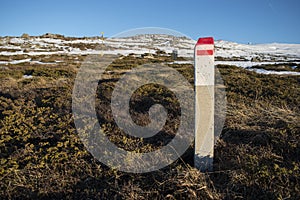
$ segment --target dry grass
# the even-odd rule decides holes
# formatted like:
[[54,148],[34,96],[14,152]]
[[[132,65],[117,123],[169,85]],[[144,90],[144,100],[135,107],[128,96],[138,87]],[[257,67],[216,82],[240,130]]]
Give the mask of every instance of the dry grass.
[[[76,132],[71,113],[71,93],[77,66],[49,68],[45,67],[39,68],[19,65],[13,70],[2,70],[0,78],[0,149],[1,153],[0,168],[0,199],[125,199],[300,199],[300,165],[299,160],[300,150],[299,104],[300,100],[299,77],[261,75],[231,66],[218,66],[226,85],[228,105],[225,127],[215,149],[214,172],[201,173],[193,167],[193,146],[182,157],[169,166],[154,172],[143,174],[124,173],[111,169],[95,160],[85,149]],[[98,88],[102,92],[98,99],[99,119],[111,135],[111,140],[124,149],[140,148],[146,150],[160,147],[155,140],[150,140],[147,144],[132,140],[116,128],[108,107],[115,82],[121,74],[117,71],[131,68],[150,61],[146,59],[126,57],[115,62],[109,70],[114,71],[110,80],[109,76]],[[137,106],[133,113],[137,119],[147,120],[143,107],[141,96],[150,93],[149,102],[163,101],[168,106],[173,120],[178,114],[176,100],[163,96],[170,95],[166,90],[161,97],[155,96],[157,87],[141,88],[133,99],[133,105]],[[193,83],[193,71],[190,65],[175,66],[189,81]],[[170,133],[160,136],[172,137],[174,124],[171,119],[165,131]],[[22,75],[30,69],[35,78],[26,80],[22,79]],[[149,62],[162,62],[163,59],[153,60]],[[124,143],[124,136],[128,139]]]

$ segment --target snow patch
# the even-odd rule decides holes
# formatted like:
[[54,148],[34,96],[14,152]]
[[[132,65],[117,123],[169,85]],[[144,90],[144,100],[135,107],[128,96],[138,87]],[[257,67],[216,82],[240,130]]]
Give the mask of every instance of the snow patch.
[[27,59],[20,60],[6,61],[0,61],[0,64],[17,64],[29,62],[31,61],[31,58]]
[[268,74],[283,75],[300,75],[300,72],[283,71],[277,71],[269,70],[261,69],[251,68],[253,69],[248,69],[249,71],[253,71],[260,74]]
[[30,79],[34,77],[31,75],[23,75],[23,78],[28,79]]

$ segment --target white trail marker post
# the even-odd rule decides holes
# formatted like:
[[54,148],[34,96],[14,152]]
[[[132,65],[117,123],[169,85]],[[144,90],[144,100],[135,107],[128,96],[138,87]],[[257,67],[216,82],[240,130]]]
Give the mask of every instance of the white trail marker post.
[[195,47],[194,57],[195,61],[195,152],[194,159],[195,167],[201,171],[213,171],[214,137],[214,87],[215,83],[214,54],[214,40],[211,36],[207,38],[199,38],[197,43]]

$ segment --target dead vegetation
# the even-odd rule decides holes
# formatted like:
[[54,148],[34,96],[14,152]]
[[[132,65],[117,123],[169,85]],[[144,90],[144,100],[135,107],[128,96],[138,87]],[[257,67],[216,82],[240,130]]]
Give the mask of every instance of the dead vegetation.
[[299,72],[300,70],[300,64],[294,63],[283,63],[281,64],[274,64],[270,65],[264,64],[266,65],[260,65],[252,67],[252,68],[261,69],[277,71],[292,71]]
[[[193,168],[193,146],[179,159],[169,166],[154,172],[143,174],[124,173],[111,169],[97,161],[84,147],[76,132],[71,113],[71,99],[73,83],[79,64],[63,65],[58,64],[54,67],[44,66],[34,67],[30,65],[19,64],[0,71],[0,149],[1,153],[0,168],[0,199],[163,199],[300,199],[300,164],[299,160],[300,150],[300,107],[299,76],[262,75],[232,66],[218,66],[226,87],[228,105],[226,121],[220,139],[215,148],[214,172],[202,173]],[[167,108],[170,114],[168,124],[158,138],[142,142],[135,140],[123,133],[116,127],[109,108],[110,99],[115,83],[124,71],[148,62],[168,62],[170,58],[146,59],[129,56],[115,61],[108,70],[112,76],[99,83],[98,90],[97,107],[99,121],[103,123],[103,127],[109,134],[110,140],[124,149],[133,150],[150,151],[163,145],[165,141],[172,138],[175,132],[176,118],[178,114],[178,103],[172,93],[165,89],[152,85],[141,88],[132,98],[132,115],[138,120],[147,120],[147,107],[155,103],[162,102]],[[193,65],[175,64],[175,68],[193,84]],[[53,61],[58,58],[41,58],[41,60]],[[25,74],[34,76],[30,79],[22,78]],[[61,59],[71,59],[62,55]],[[83,60],[84,56],[77,59]],[[145,102],[142,97],[147,97]]]

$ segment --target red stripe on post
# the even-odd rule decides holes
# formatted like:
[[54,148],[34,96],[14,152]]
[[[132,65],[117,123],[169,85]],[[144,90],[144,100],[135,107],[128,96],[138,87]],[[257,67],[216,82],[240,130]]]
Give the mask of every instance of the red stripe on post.
[[214,40],[213,37],[208,37],[204,38],[199,38],[196,45],[201,45],[210,44],[214,44]]
[[197,50],[197,54],[198,56],[201,55],[213,55],[214,53],[214,51],[212,50]]

